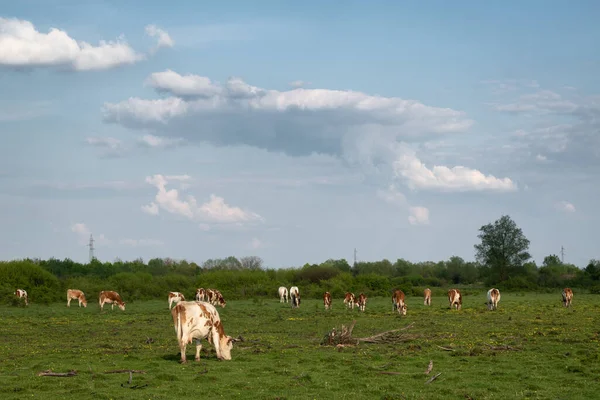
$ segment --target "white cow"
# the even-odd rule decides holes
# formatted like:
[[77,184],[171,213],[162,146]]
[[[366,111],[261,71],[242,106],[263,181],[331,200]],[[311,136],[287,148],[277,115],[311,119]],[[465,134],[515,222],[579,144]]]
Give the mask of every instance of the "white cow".
[[289,291],[291,303],[292,303],[292,308],[298,308],[300,304],[300,296],[298,287],[294,286],[292,286]]
[[279,286],[278,292],[280,299],[280,303],[286,302],[287,304],[288,300],[288,290],[286,287],[282,286],[280,288]]
[[26,306],[27,304],[28,306],[28,295],[26,290],[22,289],[16,289],[16,291],[14,293],[15,296],[17,296],[17,298],[24,298]]
[[238,341],[230,336],[226,335],[218,312],[214,306],[205,302],[188,301],[178,303],[171,311],[175,330],[180,349],[181,358],[180,363],[186,363],[186,346],[195,338],[196,346],[195,361],[200,361],[200,352],[202,347],[201,340],[205,338],[214,345],[218,360],[231,360],[231,351],[233,347],[233,342]]
[[491,288],[487,293],[487,305],[489,310],[495,310],[497,309],[497,305],[500,299],[500,293],[498,289],[494,288]]

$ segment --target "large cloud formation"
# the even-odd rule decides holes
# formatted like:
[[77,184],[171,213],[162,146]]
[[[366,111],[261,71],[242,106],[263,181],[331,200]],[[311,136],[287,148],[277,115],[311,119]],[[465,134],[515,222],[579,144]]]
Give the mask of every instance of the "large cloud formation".
[[[252,86],[238,77],[231,77],[224,83],[216,82],[207,77],[191,74],[183,75],[171,70],[151,74],[145,81],[145,85],[153,87],[160,96],[152,99],[133,97],[117,103],[105,103],[103,107],[103,121],[151,133],[153,137],[182,140],[186,143],[208,143],[215,146],[247,145],[296,157],[318,153],[337,157],[350,164],[366,165],[378,170],[385,169],[389,178],[403,183],[412,191],[429,190],[452,192],[485,191],[507,192],[517,190],[517,186],[509,177],[499,178],[468,167],[435,165],[429,168],[419,159],[413,147],[414,144],[455,134],[464,134],[474,123],[463,112],[447,108],[432,107],[414,100],[365,94],[359,91],[297,88],[283,91]],[[409,220],[411,224],[425,224],[429,222],[428,211],[424,206],[413,207],[404,201],[411,213]],[[404,196],[396,190],[392,194],[380,189],[378,196],[389,202]]]
[[[77,71],[102,70],[130,64],[146,59],[146,55],[138,52],[131,48],[123,38],[112,41],[101,40],[97,46],[91,44],[84,41],[78,41],[69,36],[67,32],[56,28],[50,28],[48,33],[39,32],[30,21],[13,18],[0,18],[0,65],[23,68],[30,67],[61,67]],[[167,32],[150,24],[145,30],[148,35],[157,38],[157,47],[172,47],[174,43]]]

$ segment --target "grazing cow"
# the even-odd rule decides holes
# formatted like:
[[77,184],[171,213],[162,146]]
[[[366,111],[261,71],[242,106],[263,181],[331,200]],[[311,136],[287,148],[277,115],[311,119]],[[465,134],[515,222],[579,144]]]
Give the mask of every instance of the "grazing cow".
[[565,307],[570,307],[572,301],[573,295],[573,291],[569,288],[565,288],[562,293],[562,297],[563,303]]
[[70,307],[70,304],[71,300],[78,300],[78,304],[80,308],[82,304],[86,309],[87,305],[87,301],[85,295],[81,290],[73,289],[68,289],[67,292],[67,307]]
[[332,300],[331,299],[331,295],[329,292],[325,292],[323,296],[323,302],[326,310],[329,309],[331,309]]
[[213,305],[220,305],[223,309],[226,305],[226,302],[220,291],[216,289],[206,289],[206,296],[207,298],[209,303]]
[[16,289],[16,290],[14,293],[15,296],[17,296],[17,298],[22,298],[25,300],[25,304],[28,305],[28,295],[25,289]]
[[197,301],[205,301],[207,297],[206,290],[203,288],[197,288],[195,299]]
[[363,294],[365,293],[361,293],[358,297],[358,299],[356,303],[359,309],[359,310],[364,312],[365,310],[367,299],[367,297]]
[[428,288],[427,287],[424,291],[424,305],[430,306],[431,304],[431,290]]
[[125,302],[123,302],[120,296],[117,292],[113,291],[101,291],[99,295],[99,301],[101,312],[105,303],[111,304],[111,310],[114,309],[115,302],[121,310],[125,311]]
[[168,297],[169,308],[170,310],[173,303],[177,303],[181,301],[185,301],[185,298],[183,294],[179,292],[169,292]]
[[279,286],[278,292],[280,299],[280,303],[287,303],[288,301],[288,290],[286,287],[282,286],[280,288]]
[[354,294],[350,292],[346,292],[345,295],[343,302],[348,308],[350,308],[354,309],[355,303],[355,298]]
[[501,295],[500,294],[499,290],[495,288],[491,288],[487,293],[487,305],[489,310],[497,310],[497,305],[500,300]]
[[450,309],[452,309],[455,305],[457,310],[460,310],[462,306],[462,296],[459,289],[450,289],[448,292],[448,298],[450,305]]
[[292,286],[289,291],[290,295],[291,305],[292,303],[292,308],[298,308],[300,304],[300,296],[298,287],[294,286]]
[[395,290],[392,297],[393,309],[393,311],[398,311],[398,313],[405,316],[407,313],[407,306],[405,302],[405,293],[401,290]]
[[199,302],[185,301],[179,303],[171,310],[174,326],[179,344],[181,357],[180,362],[186,364],[186,346],[195,338],[196,346],[195,361],[200,361],[200,352],[202,347],[201,340],[205,338],[214,345],[218,360],[231,360],[231,351],[233,347],[233,342],[238,340],[225,334],[223,326],[218,312],[214,306],[205,302]]

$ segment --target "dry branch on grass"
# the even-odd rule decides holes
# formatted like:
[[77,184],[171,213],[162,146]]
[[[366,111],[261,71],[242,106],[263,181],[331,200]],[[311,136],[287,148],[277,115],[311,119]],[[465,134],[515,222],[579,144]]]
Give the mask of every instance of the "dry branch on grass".
[[120,370],[115,370],[107,371],[103,372],[106,374],[115,373],[138,373],[145,374],[146,372],[147,371],[139,370],[122,369]]
[[432,382],[436,379],[441,375],[441,372],[437,374],[432,377],[427,381],[426,380],[425,384],[428,384]]
[[349,345],[356,345],[361,342],[370,343],[392,343],[401,342],[413,339],[417,336],[413,335],[399,334],[396,333],[413,327],[414,323],[412,323],[402,328],[386,331],[372,336],[361,338],[356,338],[352,337],[352,332],[356,323],[355,319],[348,328],[344,324],[339,331],[334,327],[331,331],[326,334],[322,340],[321,345],[334,345],[339,349]]
[[454,351],[456,350],[448,347],[439,346],[439,344],[437,347],[443,350],[448,351]]
[[37,374],[39,376],[45,376],[64,377],[70,377],[75,376],[77,375],[77,371],[73,370],[70,371],[65,373],[59,373],[53,372],[50,370],[45,370],[47,371],[42,371]]
[[433,362],[434,361],[430,360],[427,370],[426,369],[425,374],[427,374],[427,375],[432,371],[433,367]]

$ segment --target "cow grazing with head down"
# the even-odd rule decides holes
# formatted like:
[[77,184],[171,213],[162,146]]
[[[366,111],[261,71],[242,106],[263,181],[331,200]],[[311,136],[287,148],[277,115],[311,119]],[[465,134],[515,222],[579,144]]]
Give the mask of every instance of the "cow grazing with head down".
[[323,296],[323,301],[325,309],[331,309],[332,300],[331,299],[331,295],[329,292],[325,292]]
[[174,326],[179,344],[181,357],[180,362],[186,364],[186,346],[195,340],[196,346],[195,361],[200,361],[200,352],[202,347],[201,340],[205,338],[215,347],[216,356],[220,360],[231,360],[231,351],[233,347],[233,343],[238,340],[226,335],[218,312],[214,305],[204,302],[195,302],[189,301],[179,303],[171,310]]
[[203,288],[197,288],[195,299],[197,301],[206,301],[206,290]]
[[78,300],[78,303],[79,307],[84,306],[85,309],[87,306],[87,301],[85,295],[81,290],[73,289],[68,289],[67,292],[67,307],[70,307],[70,304],[71,300]]
[[16,289],[14,293],[15,296],[20,299],[23,298],[25,302],[25,305],[28,305],[28,295],[26,290],[22,289]]
[[497,305],[500,300],[501,295],[500,294],[499,290],[495,288],[491,288],[487,293],[487,305],[489,310],[497,310]]
[[280,288],[279,286],[278,292],[280,300],[280,303],[287,303],[288,301],[288,290],[286,287],[282,286]]
[[571,306],[573,295],[573,291],[569,288],[565,288],[562,293],[562,299],[564,306],[568,308],[569,307]]
[[101,312],[105,303],[111,304],[111,310],[114,309],[115,302],[121,310],[125,312],[125,302],[123,302],[120,296],[117,292],[113,291],[101,291],[99,295],[99,301]]
[[346,292],[345,295],[343,302],[348,308],[354,309],[355,303],[355,296],[354,294],[350,292]]
[[181,301],[185,301],[185,298],[183,294],[179,292],[169,292],[168,297],[169,308],[170,310],[173,303],[177,303]]
[[393,311],[398,311],[398,313],[405,316],[407,313],[407,306],[405,302],[405,293],[401,290],[395,290],[392,297],[393,309]]
[[298,287],[294,286],[292,286],[289,291],[292,308],[298,308],[300,304],[300,296]]
[[224,309],[226,305],[226,301],[225,301],[223,296],[219,290],[215,289],[206,289],[206,296],[209,303],[213,305],[220,305]]
[[360,293],[356,302],[357,306],[358,306],[359,310],[364,312],[366,307],[367,299],[366,295],[363,294],[365,293]]
[[430,306],[431,304],[431,290],[428,288],[427,287],[424,291],[424,305]]
[[448,292],[448,298],[450,306],[450,310],[451,309],[455,306],[457,310],[460,310],[462,306],[462,296],[459,289],[450,289]]

